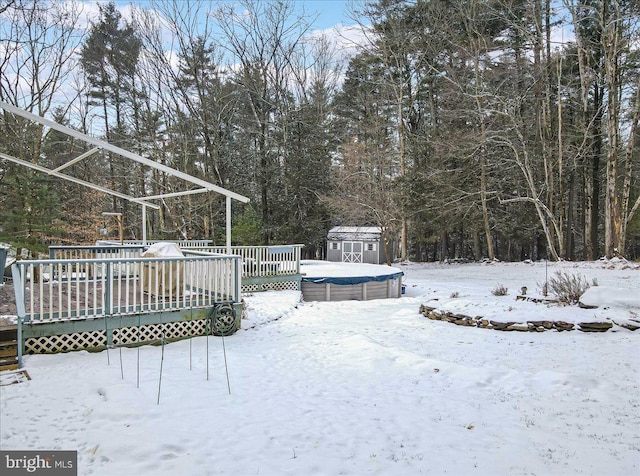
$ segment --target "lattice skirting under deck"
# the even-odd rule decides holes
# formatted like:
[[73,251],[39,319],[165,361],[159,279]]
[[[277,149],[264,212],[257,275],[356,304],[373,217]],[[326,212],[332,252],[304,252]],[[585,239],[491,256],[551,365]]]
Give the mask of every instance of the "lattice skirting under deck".
[[273,291],[291,290],[295,291],[299,289],[299,283],[296,281],[284,281],[280,282],[273,282],[261,283],[242,285],[241,291],[244,293],[257,292],[275,290]]
[[135,344],[139,342],[146,342],[160,340],[164,338],[166,340],[180,339],[194,336],[205,335],[210,328],[208,319],[197,319],[199,320],[173,322],[160,324],[154,324],[137,327],[137,326],[114,329],[113,334],[113,345],[120,345]]
[[[118,328],[113,330],[113,345],[131,345],[164,339],[173,340],[203,335],[210,331],[210,319],[195,319],[194,320],[182,321]],[[82,332],[58,335],[26,338],[24,344],[24,354],[56,353],[101,348],[106,347],[106,330]]]
[[106,332],[102,329],[101,331],[83,332],[68,334],[27,338],[24,344],[24,354],[56,353],[83,350],[94,348],[105,347],[106,343]]

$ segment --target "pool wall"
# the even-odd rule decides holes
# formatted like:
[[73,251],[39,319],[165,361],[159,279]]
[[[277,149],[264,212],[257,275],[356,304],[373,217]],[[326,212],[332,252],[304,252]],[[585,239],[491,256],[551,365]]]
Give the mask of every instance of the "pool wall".
[[312,282],[303,280],[301,284],[303,299],[308,302],[313,301],[332,301],[355,300],[366,300],[390,298],[397,298],[401,297],[402,285],[400,276],[395,278],[378,281],[373,280],[354,284],[337,284],[329,282]]

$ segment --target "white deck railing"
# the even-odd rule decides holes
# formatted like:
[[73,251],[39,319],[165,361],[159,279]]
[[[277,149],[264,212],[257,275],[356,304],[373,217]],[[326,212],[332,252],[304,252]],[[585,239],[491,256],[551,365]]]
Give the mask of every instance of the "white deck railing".
[[[300,263],[302,244],[261,246],[231,246],[228,250],[227,246],[213,246],[211,240],[176,240],[171,242],[176,244],[183,250],[190,250],[218,254],[240,255],[242,263],[242,277],[248,278],[295,275],[300,274]],[[108,252],[108,247],[120,247],[120,242],[104,240],[97,242],[98,247],[102,247]],[[125,247],[132,247],[136,246],[146,248],[141,240],[128,240],[123,242]],[[159,240],[147,240],[146,246],[161,241]]]
[[[138,245],[126,245],[122,246],[118,245],[103,245],[99,246],[49,246],[49,254],[51,260],[65,260],[73,265],[71,272],[82,275],[96,277],[101,276],[94,273],[100,273],[101,269],[83,264],[86,260],[101,259],[99,260],[112,259],[132,259],[141,257],[146,247]],[[53,273],[49,278],[53,280],[58,279],[68,279],[70,272],[65,264],[59,264],[53,268]],[[113,277],[123,273],[130,274],[132,271],[130,266],[123,268],[117,263],[110,269]]]
[[213,240],[197,240],[193,239],[191,240],[147,240],[144,242],[141,240],[124,240],[122,245],[119,240],[98,240],[95,245],[102,246],[119,246],[125,245],[146,246],[161,242],[165,242],[174,243],[181,247],[188,248],[195,248],[212,246]]
[[75,260],[121,258],[138,258],[146,248],[141,245],[118,245],[110,244],[108,245],[86,246],[49,246],[49,258],[59,260]]
[[101,317],[205,307],[222,302],[237,303],[240,299],[240,259],[236,256],[215,256],[208,254],[202,255],[185,251],[185,257],[148,258],[68,259],[18,261],[12,265],[18,315],[26,322],[44,322]]
[[[242,275],[247,278],[272,276],[281,275],[295,275],[300,273],[300,260],[302,245],[297,244],[295,245],[263,246],[232,246],[230,250],[231,254],[240,256],[242,263]],[[208,246],[197,248],[198,250],[213,253],[227,253],[227,248],[223,246]]]

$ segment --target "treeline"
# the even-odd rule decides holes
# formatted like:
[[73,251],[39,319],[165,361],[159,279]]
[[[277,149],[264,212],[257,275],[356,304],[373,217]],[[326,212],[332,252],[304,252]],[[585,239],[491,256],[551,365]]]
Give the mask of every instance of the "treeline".
[[[362,37],[355,54],[343,62],[340,43],[313,30],[313,16],[304,16],[291,1],[242,2],[234,8],[217,2],[156,0],[124,17],[113,3],[102,5],[88,27],[83,27],[83,4],[50,0],[14,0],[0,5],[0,99],[251,198],[249,205],[233,204],[233,241],[238,244],[304,243],[307,257],[322,256],[327,230],[334,225],[380,225],[395,239],[398,258],[418,260],[467,259],[596,259],[602,256],[640,257],[640,150],[637,130],[640,117],[640,5],[634,0],[543,0],[411,1],[383,0],[356,4]],[[126,238],[141,238],[141,219],[138,205],[38,173],[6,159],[0,165],[0,239],[37,251],[52,243],[88,243],[106,227],[115,238],[114,225],[102,216],[103,211],[123,212]],[[213,193],[162,199],[160,211],[147,214],[149,238],[206,238],[223,243],[225,203]],[[99,151],[63,169],[67,174],[137,197],[184,190],[184,184],[136,163]],[[86,145],[3,111],[0,117],[0,152],[53,169],[90,150]]]

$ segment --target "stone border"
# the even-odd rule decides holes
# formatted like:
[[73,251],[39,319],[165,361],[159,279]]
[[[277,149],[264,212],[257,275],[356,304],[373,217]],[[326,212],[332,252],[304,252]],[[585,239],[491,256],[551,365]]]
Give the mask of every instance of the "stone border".
[[[430,307],[423,304],[420,308],[419,312],[426,317],[432,320],[437,320],[451,323],[462,326],[483,328],[504,331],[537,332],[542,332],[554,329],[560,332],[564,331],[579,330],[585,332],[605,332],[613,327],[613,322],[588,322],[578,323],[577,327],[572,323],[561,321],[539,320],[534,321],[518,322],[514,321],[502,322],[487,319],[481,316],[474,317],[465,315],[438,311],[437,308]],[[632,324],[622,324],[619,326],[634,331],[640,328],[640,322],[637,326]]]

